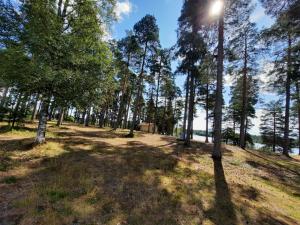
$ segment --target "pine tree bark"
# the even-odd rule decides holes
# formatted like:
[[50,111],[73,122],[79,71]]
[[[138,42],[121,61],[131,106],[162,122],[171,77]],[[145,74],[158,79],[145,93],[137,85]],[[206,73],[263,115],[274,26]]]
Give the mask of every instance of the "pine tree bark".
[[49,106],[49,99],[45,99],[41,104],[41,107],[39,121],[36,138],[35,140],[35,144],[41,144],[45,143],[46,139],[46,132],[47,122]]
[[292,43],[291,36],[289,33],[288,37],[287,64],[287,70],[286,89],[286,97],[285,116],[285,120],[284,137],[284,141],[283,154],[287,156],[289,156],[290,142],[289,136],[289,132],[290,126],[289,128],[290,114],[290,108],[291,92],[290,88],[291,82],[291,75],[292,71],[291,64],[291,59]]
[[216,100],[214,114],[214,145],[212,155],[213,158],[219,160],[222,158],[221,148],[222,136],[222,106],[223,96],[222,92],[223,88],[223,72],[224,66],[223,62],[224,58],[224,9],[222,9],[222,12],[219,19],[218,34],[218,49],[217,70],[217,77]]

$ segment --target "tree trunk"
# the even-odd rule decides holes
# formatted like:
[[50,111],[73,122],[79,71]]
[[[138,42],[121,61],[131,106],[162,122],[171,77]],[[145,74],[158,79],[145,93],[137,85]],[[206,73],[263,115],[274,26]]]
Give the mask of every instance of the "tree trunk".
[[165,96],[164,107],[163,116],[162,131],[163,135],[167,134],[166,133],[166,111],[167,103],[167,99]]
[[60,109],[60,112],[59,117],[57,121],[57,126],[60,127],[62,125],[64,117],[65,110],[62,106]]
[[291,36],[289,33],[288,44],[288,48],[287,67],[287,71],[286,90],[286,98],[285,115],[285,119],[284,138],[284,143],[283,154],[287,156],[289,156],[290,141],[289,138],[289,131],[290,109],[291,89],[290,91],[291,75],[292,71],[291,64],[291,46],[292,42],[291,40]]
[[91,107],[89,107],[87,112],[87,116],[84,124],[87,128],[90,124],[91,111]]
[[34,105],[33,111],[32,114],[31,119],[32,123],[36,118],[37,114],[37,109],[39,98],[40,97],[39,94],[37,94],[36,99]]
[[129,135],[131,137],[135,136],[134,135],[134,129],[136,124],[136,120],[138,115],[140,104],[140,99],[142,98],[143,80],[144,69],[146,56],[148,45],[148,43],[146,42],[143,56],[142,63],[141,71],[139,77],[138,88],[138,92],[136,97],[135,106],[134,112],[133,115],[132,123]]
[[297,99],[297,104],[298,120],[298,143],[299,153],[298,153],[300,156],[300,94],[299,81],[296,81],[296,85]]
[[0,106],[3,107],[4,107],[6,100],[6,99],[9,89],[8,87],[5,87],[3,93],[2,97],[1,98]]
[[22,99],[22,93],[19,93],[16,105],[13,112],[12,124],[12,128],[14,128],[17,116],[19,109],[20,104]]
[[188,118],[187,133],[185,143],[186,146],[190,146],[190,142],[192,134],[192,127],[194,112],[194,104],[195,88],[194,89],[195,81],[194,75],[195,74],[191,73],[190,90],[190,94],[188,112]]
[[156,94],[155,110],[154,123],[153,134],[155,133],[156,129],[156,124],[158,120],[157,115],[158,117],[158,105],[159,91],[160,87],[161,71],[162,59],[161,57],[160,62],[159,71],[157,83]]
[[246,113],[247,97],[247,66],[248,62],[247,57],[247,36],[245,33],[245,43],[244,56],[244,60],[243,77],[242,96],[242,112],[241,117],[240,136],[240,147],[243,149],[245,149],[246,145],[245,134]]
[[132,91],[130,91],[127,105],[125,116],[123,126],[124,129],[127,129],[128,127],[128,119],[130,107],[132,96]]
[[209,139],[208,138],[209,134],[208,133],[209,117],[209,111],[208,107],[209,101],[209,84],[207,81],[206,88],[206,138],[205,143],[209,143]]
[[49,106],[49,99],[45,99],[41,104],[41,107],[39,121],[37,132],[37,135],[35,140],[35,144],[43,144],[46,140],[45,135],[46,137],[46,132],[47,122]]
[[276,112],[274,112],[273,119],[273,147],[272,145],[273,152],[276,152]]
[[85,110],[82,115],[82,117],[80,123],[81,124],[85,125],[83,124],[85,124],[86,110]]
[[186,127],[187,123],[188,111],[188,105],[189,97],[190,81],[190,74],[188,71],[188,74],[186,84],[186,89],[185,106],[184,112],[183,129],[183,139],[186,140]]
[[216,99],[214,117],[214,145],[212,154],[212,158],[220,160],[222,157],[221,149],[222,129],[222,107],[223,95],[222,91],[223,87],[223,71],[224,67],[223,63],[224,55],[224,6],[220,15],[218,30],[218,49],[217,70],[217,80]]
[[[124,83],[123,81],[122,88],[122,95],[120,101],[120,105],[118,113],[117,120],[116,124],[114,128],[115,130],[120,127],[122,120],[123,115],[124,117],[124,112],[126,109],[126,94],[128,79],[128,74],[125,74]],[[130,53],[128,56],[127,63],[127,68],[129,72],[130,58]]]

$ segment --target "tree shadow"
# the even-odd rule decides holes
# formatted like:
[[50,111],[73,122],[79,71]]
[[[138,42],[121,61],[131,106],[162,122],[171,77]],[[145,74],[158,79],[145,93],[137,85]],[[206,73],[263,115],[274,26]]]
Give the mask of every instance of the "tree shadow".
[[[17,197],[19,202],[26,202],[26,208],[21,207],[20,213],[22,217],[21,221],[34,218],[49,225],[54,221],[49,221],[49,214],[54,216],[55,222],[67,220],[66,224],[118,224],[129,224],[134,225],[170,224],[179,225],[179,216],[184,214],[181,209],[181,202],[161,184],[160,175],[172,172],[177,164],[177,160],[171,155],[157,148],[138,142],[129,142],[127,147],[115,147],[103,142],[85,140],[85,145],[93,145],[92,149],[88,151],[80,149],[83,140],[70,141],[64,141],[64,149],[68,149],[67,153],[56,157],[43,160],[36,171],[18,179],[18,186],[34,184],[26,195]],[[0,223],[6,224],[10,212],[3,212],[0,216]],[[11,188],[6,190],[11,193],[18,190]],[[17,209],[10,205],[11,209],[17,213]],[[10,203],[19,205],[15,202]],[[33,201],[29,198],[36,199]]]
[[5,126],[1,126],[0,129],[0,134],[4,134],[9,133],[13,130],[19,131],[23,131],[34,132],[36,131],[36,128],[27,127],[23,126],[25,127],[21,126],[19,127],[17,126],[13,128],[11,126],[7,125]]
[[5,152],[16,151],[27,151],[31,150],[34,146],[34,142],[33,138],[24,138],[22,139],[3,140],[0,140],[0,150]]
[[227,183],[226,180],[223,167],[222,162],[221,160],[214,160],[214,169],[215,189],[216,191],[215,196],[215,200],[213,208],[209,209],[207,212],[208,218],[209,218],[217,225],[233,225],[237,224],[237,220],[233,202],[232,202],[231,198],[231,194]]

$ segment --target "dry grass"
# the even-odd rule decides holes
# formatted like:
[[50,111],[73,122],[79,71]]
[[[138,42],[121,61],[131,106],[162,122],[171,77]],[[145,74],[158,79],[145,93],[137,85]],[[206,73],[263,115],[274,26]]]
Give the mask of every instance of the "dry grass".
[[123,138],[128,131],[113,132],[107,129],[77,127],[69,125],[59,129],[50,124],[50,137],[45,145],[32,147],[33,134],[27,135],[28,129],[34,129],[34,124],[16,132],[3,132],[0,137],[0,224],[63,224],[148,225],[164,224],[168,225],[217,224],[223,225],[246,224],[300,224],[300,192],[299,159],[292,159],[255,152],[247,152],[231,146],[226,146],[222,163],[213,161],[210,157],[211,146],[195,142],[191,148],[185,148],[173,138],[139,133],[132,139]]

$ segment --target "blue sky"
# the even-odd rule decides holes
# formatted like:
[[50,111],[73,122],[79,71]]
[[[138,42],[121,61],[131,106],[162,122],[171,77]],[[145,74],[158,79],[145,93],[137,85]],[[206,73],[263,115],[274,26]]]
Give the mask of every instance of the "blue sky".
[[[117,7],[117,14],[120,20],[112,27],[112,36],[116,39],[120,39],[126,35],[126,30],[129,30],[133,28],[134,24],[147,14],[155,15],[157,22],[160,29],[160,40],[163,48],[172,46],[176,43],[177,37],[176,31],[177,27],[177,22],[181,9],[183,1],[181,0],[119,0]],[[273,19],[265,15],[264,10],[261,6],[258,0],[252,0],[256,4],[256,8],[251,18],[252,21],[257,23],[259,29],[270,26],[273,22]],[[197,117],[194,125],[195,129],[204,129],[204,120],[205,118],[203,110],[199,110]],[[259,134],[260,115],[264,112],[257,110],[258,118],[253,120],[254,126],[251,131],[252,134]],[[226,80],[224,89],[225,101],[229,102],[229,91],[230,79],[224,79]],[[177,78],[177,86],[183,87],[185,77],[181,76]],[[263,95],[264,100],[267,101],[275,96],[271,94],[264,92]],[[259,75],[264,79],[265,72],[263,71]],[[175,63],[172,69],[176,69]],[[268,68],[264,69],[268,71]]]

